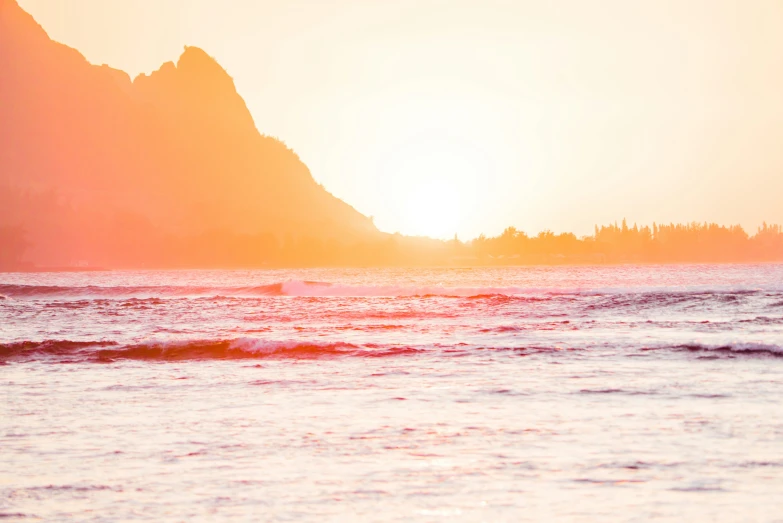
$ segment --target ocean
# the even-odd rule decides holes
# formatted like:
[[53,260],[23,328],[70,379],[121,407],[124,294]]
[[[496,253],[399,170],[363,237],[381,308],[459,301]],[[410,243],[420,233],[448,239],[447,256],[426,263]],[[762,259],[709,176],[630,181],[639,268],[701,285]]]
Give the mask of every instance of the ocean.
[[0,517],[8,521],[548,521],[783,521],[783,264],[725,265],[204,271],[127,271],[0,274]]

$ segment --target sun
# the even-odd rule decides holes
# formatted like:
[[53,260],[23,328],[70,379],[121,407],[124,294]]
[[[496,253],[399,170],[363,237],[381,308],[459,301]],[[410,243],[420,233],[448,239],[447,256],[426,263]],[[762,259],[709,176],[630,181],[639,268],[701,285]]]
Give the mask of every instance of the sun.
[[404,212],[405,222],[405,228],[413,234],[428,236],[435,238],[446,238],[456,235],[459,226],[461,198],[455,186],[444,180],[423,180],[421,184],[411,190]]
[[382,225],[405,234],[443,239],[453,238],[464,226],[477,193],[482,171],[482,159],[461,141],[447,135],[420,135],[406,143],[401,144],[388,154],[383,167],[384,190],[389,210],[387,222]]

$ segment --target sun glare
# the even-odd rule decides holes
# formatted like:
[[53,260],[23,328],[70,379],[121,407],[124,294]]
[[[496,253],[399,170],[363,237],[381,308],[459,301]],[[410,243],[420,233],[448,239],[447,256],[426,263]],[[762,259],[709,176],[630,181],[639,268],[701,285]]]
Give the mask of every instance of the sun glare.
[[412,191],[407,201],[405,212],[406,229],[411,231],[415,234],[439,238],[448,238],[456,233],[460,219],[460,196],[454,186],[444,181],[437,182],[430,180],[426,180]]
[[426,236],[443,239],[452,238],[470,217],[471,208],[476,199],[482,171],[488,169],[481,154],[468,144],[447,135],[430,134],[425,136],[418,136],[388,153],[383,168],[387,184],[378,189],[385,191],[389,209],[387,215],[392,223],[379,225],[405,234]]

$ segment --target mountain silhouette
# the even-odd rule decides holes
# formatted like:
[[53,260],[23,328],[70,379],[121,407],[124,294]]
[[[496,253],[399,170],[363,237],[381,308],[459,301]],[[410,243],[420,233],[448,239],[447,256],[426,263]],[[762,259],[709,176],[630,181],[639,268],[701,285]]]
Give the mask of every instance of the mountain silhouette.
[[131,79],[124,71],[91,64],[76,50],[51,40],[41,26],[13,0],[0,0],[0,229],[23,234],[27,261],[38,265],[61,266],[80,264],[112,266],[223,265],[272,259],[271,251],[285,245],[376,242],[385,239],[368,218],[318,185],[300,158],[281,141],[261,134],[229,74],[212,58],[198,47],[187,47],[176,63],[168,62],[152,73]]

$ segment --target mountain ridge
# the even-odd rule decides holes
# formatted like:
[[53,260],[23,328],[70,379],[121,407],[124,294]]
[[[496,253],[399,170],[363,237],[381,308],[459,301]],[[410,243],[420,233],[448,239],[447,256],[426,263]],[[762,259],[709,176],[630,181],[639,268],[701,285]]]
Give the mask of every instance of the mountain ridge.
[[[354,242],[375,241],[385,237],[367,217],[320,186],[295,152],[278,140],[259,133],[254,119],[228,72],[205,51],[188,45],[177,60],[164,63],[155,71],[132,78],[125,72],[108,66],[91,64],[78,50],[52,40],[41,25],[13,0],[0,1],[0,226],[22,226],[28,239],[27,260],[35,264],[67,265],[79,259],[98,265],[135,266],[145,257],[128,257],[128,252],[149,249],[145,264],[199,265],[186,251],[160,253],[159,244],[207,235],[223,235],[225,242],[236,243],[239,236],[274,236],[277,243],[303,240]],[[134,230],[108,224],[117,221],[134,222]],[[203,239],[200,251],[221,249]],[[119,247],[117,237],[128,237],[125,247]]]

